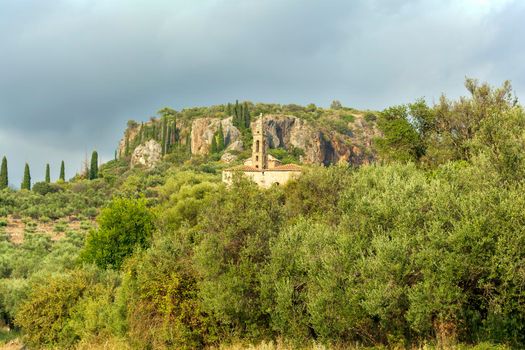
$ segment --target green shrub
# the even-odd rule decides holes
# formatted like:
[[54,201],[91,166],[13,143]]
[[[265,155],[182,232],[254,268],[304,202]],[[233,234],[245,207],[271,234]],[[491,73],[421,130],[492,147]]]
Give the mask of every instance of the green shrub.
[[282,162],[283,164],[296,163],[296,164],[300,162],[301,156],[304,156],[304,152],[305,151],[300,148],[292,146],[290,150],[285,150],[287,149],[281,148],[269,149],[269,154],[273,156]]
[[280,214],[281,208],[278,204],[278,199],[273,194],[263,192],[254,184],[245,179],[234,184],[229,192],[221,192],[216,196],[203,214],[197,227],[198,233],[193,259],[197,273],[201,276],[202,280],[198,281],[199,297],[202,301],[202,311],[210,315],[208,319],[210,324],[208,341],[239,336],[248,339],[255,339],[269,333],[269,321],[265,311],[261,306],[259,272],[269,256],[269,241],[279,230],[282,218]]
[[138,248],[144,248],[149,246],[154,228],[153,219],[153,214],[146,206],[146,199],[136,199],[116,198],[105,208],[101,212],[97,220],[99,228],[90,232],[86,240],[86,244],[82,256],[84,261],[94,263],[98,266],[104,268],[112,268],[119,269],[124,259],[129,256]]
[[41,269],[41,264],[42,260],[52,249],[52,243],[48,235],[30,232],[35,230],[33,228],[29,231],[25,231],[23,243],[16,247],[16,251],[14,251],[9,260],[11,272],[10,277],[17,278],[27,278],[37,271]]
[[91,270],[78,270],[65,274],[60,274],[48,277],[45,283],[34,286],[27,299],[20,307],[17,313],[15,322],[23,330],[24,340],[28,345],[36,347],[63,348],[70,348],[83,337],[95,336],[99,333],[106,333],[110,330],[113,317],[111,300],[113,299],[115,286],[117,282],[116,278]]
[[65,232],[67,228],[67,225],[63,223],[57,223],[54,227],[54,232],[61,233],[61,232]]
[[[312,325],[317,333],[325,337],[330,335],[325,329],[340,328],[348,319],[344,317],[337,319],[332,318],[336,315],[341,315],[341,311],[356,306],[349,301],[326,302],[327,296],[321,296],[319,292],[322,286],[317,282],[324,283],[328,282],[328,276],[322,276],[327,271],[315,271],[323,260],[323,265],[329,263],[331,252],[340,247],[334,246],[337,236],[330,227],[308,221],[300,221],[299,223],[281,232],[271,245],[271,256],[270,261],[261,278],[262,282],[263,299],[266,303],[264,306],[270,313],[273,330],[290,340],[300,343],[305,343],[309,339]],[[333,286],[332,282],[323,291],[328,292]],[[320,307],[318,311],[314,306],[317,302]],[[335,309],[340,311],[334,314]],[[317,315],[322,309],[322,314]]]
[[144,349],[148,348],[155,349],[169,348],[186,349],[202,348],[204,344],[204,338],[206,334],[205,316],[201,311],[201,306],[196,285],[197,276],[192,269],[191,265],[184,263],[183,257],[188,255],[187,247],[181,246],[171,237],[166,237],[155,246],[143,253],[134,255],[124,266],[125,274],[122,292],[126,295],[127,317],[129,328],[128,334],[136,348]]
[[353,134],[352,129],[348,126],[349,122],[347,120],[343,119],[344,120],[338,119],[328,119],[327,122],[331,129],[333,129],[340,133],[344,135],[352,136]]
[[0,322],[13,327],[13,323],[16,315],[21,305],[25,300],[30,289],[28,281],[22,278],[7,278],[1,279],[0,288]]
[[365,121],[369,122],[373,122],[377,120],[377,116],[375,114],[371,112],[367,112],[364,117]]
[[81,221],[80,225],[80,229],[84,230],[88,230],[92,228],[92,223],[88,221]]
[[346,115],[341,115],[341,119],[348,123],[351,123],[355,121],[355,116],[351,114],[344,114]]
[[45,216],[40,216],[38,219],[39,222],[43,223],[47,223],[51,222],[51,219],[49,217]]
[[54,193],[62,190],[62,188],[58,185],[45,182],[38,182],[34,184],[32,188],[33,192],[35,192],[41,195],[46,195],[50,193]]
[[10,343],[8,342],[14,341],[20,337],[20,332],[16,330],[12,330],[10,329],[8,330],[4,329],[0,329],[0,345]]
[[87,208],[82,211],[82,215],[83,215],[89,218],[95,218],[98,214],[98,210],[95,208]]

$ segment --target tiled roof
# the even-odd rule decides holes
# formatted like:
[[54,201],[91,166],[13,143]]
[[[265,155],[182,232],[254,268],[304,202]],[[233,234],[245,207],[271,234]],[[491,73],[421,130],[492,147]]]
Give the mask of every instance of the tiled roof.
[[226,169],[224,170],[229,171],[241,171],[256,172],[261,171],[261,170],[253,166],[243,165],[239,166]]
[[286,165],[281,165],[273,168],[269,170],[278,171],[302,171],[302,168],[299,166],[295,164],[284,164]]
[[231,168],[225,169],[225,171],[235,171],[254,172],[258,172],[265,171],[263,172],[274,171],[302,171],[301,167],[295,164],[285,164],[287,165],[282,165],[269,169],[264,169],[262,170],[255,167],[254,166],[244,165],[239,166]]

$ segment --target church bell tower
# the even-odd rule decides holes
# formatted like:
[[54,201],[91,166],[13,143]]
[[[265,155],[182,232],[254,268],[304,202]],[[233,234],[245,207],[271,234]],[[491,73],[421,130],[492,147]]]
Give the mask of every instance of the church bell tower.
[[255,168],[262,170],[267,169],[268,165],[267,157],[266,140],[264,133],[263,117],[261,112],[259,119],[256,123],[253,134],[252,159],[252,163]]

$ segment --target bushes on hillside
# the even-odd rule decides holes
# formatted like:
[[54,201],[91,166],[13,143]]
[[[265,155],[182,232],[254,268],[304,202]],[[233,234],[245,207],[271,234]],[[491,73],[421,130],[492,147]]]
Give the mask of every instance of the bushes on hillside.
[[193,262],[200,278],[198,282],[199,296],[202,301],[202,310],[208,314],[213,328],[209,331],[220,339],[224,337],[243,337],[247,339],[256,339],[263,336],[268,331],[268,316],[261,304],[260,272],[268,260],[270,251],[269,247],[271,239],[276,236],[282,226],[282,198],[279,192],[261,192],[256,185],[246,180],[241,180],[229,191],[215,198],[210,207],[206,208],[196,228],[199,234],[195,242]]
[[5,215],[14,215],[20,217],[28,216],[34,219],[45,217],[52,219],[59,219],[68,216],[84,216],[94,218],[98,212],[98,208],[107,202],[110,195],[111,190],[106,183],[93,181],[93,183],[85,181],[72,184],[63,183],[59,184],[36,183],[33,187],[33,191],[20,191],[4,190],[0,191],[0,214]]
[[70,348],[80,339],[86,339],[93,338],[102,333],[109,334],[118,332],[118,327],[113,327],[113,304],[115,287],[118,281],[113,274],[90,269],[73,270],[68,273],[49,276],[44,283],[34,286],[26,301],[21,306],[16,317],[16,324],[24,331],[24,339],[28,345],[38,347],[59,348]]
[[[187,226],[173,227],[172,238],[164,239],[133,264],[145,280],[139,284],[151,289],[138,298],[144,314],[134,312],[128,321],[137,324],[156,324],[148,332],[147,344],[173,341],[176,334],[178,344],[207,344],[239,339],[259,340],[266,337],[281,336],[290,341],[305,342],[314,339],[329,343],[387,344],[393,347],[435,338],[444,347],[457,341],[472,342],[480,340],[523,344],[521,306],[518,289],[524,282],[519,272],[520,256],[525,256],[523,236],[510,228],[520,227],[525,218],[519,210],[522,200],[517,196],[522,187],[502,189],[495,173],[462,163],[452,163],[429,175],[413,165],[372,166],[353,171],[342,168],[318,169],[281,190],[262,191],[249,183],[237,183],[230,191],[216,193],[211,205],[198,209],[198,220]],[[176,310],[189,302],[195,313],[167,314],[161,310]],[[189,231],[197,232],[192,239],[178,240]],[[146,263],[150,254],[157,263],[155,270]],[[505,270],[497,261],[507,261]],[[138,269],[139,261],[147,265]]]
[[[252,342],[277,337],[298,346],[314,339],[322,343],[377,345],[400,347],[431,341],[445,347],[457,342],[499,342],[518,347],[525,345],[522,290],[525,285],[521,266],[525,251],[523,183],[502,184],[496,169],[457,161],[430,172],[408,165],[369,166],[352,170],[344,167],[318,168],[286,186],[263,191],[248,181],[239,181],[227,190],[211,175],[180,172],[157,189],[158,196],[159,230],[151,244],[130,244],[137,235],[134,229],[151,234],[153,218],[143,200],[118,199],[102,212],[99,222],[102,235],[89,238],[86,248],[101,268],[123,266],[110,277],[91,267],[56,275],[47,288],[48,280],[34,279],[27,302],[14,308],[3,306],[4,310],[18,310],[18,320],[30,342],[61,347],[106,337],[126,338],[136,348],[195,348],[227,342],[246,341]],[[73,246],[64,245],[56,250],[58,265],[69,266],[59,256],[75,255]],[[30,317],[42,317],[45,323],[29,323]],[[49,311],[52,305],[64,305],[60,310]],[[63,285],[53,297],[50,289]],[[13,289],[28,292],[20,286]]]
[[127,306],[127,317],[129,328],[128,336],[136,348],[144,349],[148,348],[157,349],[166,348],[189,349],[199,348],[203,346],[206,332],[204,324],[206,320],[201,310],[201,304],[197,294],[196,275],[188,259],[188,252],[183,245],[174,245],[169,238],[164,238],[148,251],[137,253],[125,264],[124,271],[123,292]]
[[[82,260],[99,266],[75,264],[83,237],[71,233],[58,243],[30,234],[20,247],[0,239],[0,274],[10,282],[0,284],[0,315],[11,325],[14,315],[30,345],[58,348],[104,343],[104,339],[138,348],[199,348],[227,343],[249,343],[278,338],[296,348],[314,341],[324,344],[409,348],[427,344],[441,348],[454,347],[456,343],[481,343],[478,348],[488,348],[497,342],[500,349],[525,347],[524,259],[525,255],[525,188],[522,153],[524,117],[521,107],[512,105],[504,88],[497,93],[471,83],[472,101],[450,105],[451,109],[431,109],[422,102],[386,111],[379,117],[392,133],[385,138],[385,160],[398,159],[399,163],[363,166],[357,169],[342,166],[308,168],[301,177],[283,186],[263,190],[240,177],[228,188],[219,183],[217,163],[204,165],[197,159],[181,167],[149,172],[130,171],[117,191],[133,194],[145,193],[148,199],[115,199],[99,216],[99,228],[88,236]],[[9,190],[0,191],[0,203],[10,211],[18,203],[29,203],[24,211],[55,197],[89,192],[102,193],[103,180],[76,184],[78,188],[44,196],[26,191],[14,199]],[[475,134],[461,136],[460,145],[446,141],[459,136],[446,125],[435,125],[435,121],[457,122],[465,109],[476,114]],[[443,141],[443,154],[433,153]],[[317,113],[320,109],[310,108],[307,113]],[[497,120],[504,124],[497,130]]]
[[149,246],[154,229],[153,216],[152,212],[148,209],[144,198],[138,199],[116,198],[105,208],[101,212],[97,220],[99,228],[90,232],[86,240],[85,248],[82,253],[82,259],[87,262],[91,262],[102,268],[110,268],[119,269],[125,258],[131,255],[135,250]]
[[53,184],[46,182],[38,182],[33,185],[33,186],[32,190],[37,193],[41,195],[47,195],[45,194],[61,191],[62,189],[63,188],[58,185]]

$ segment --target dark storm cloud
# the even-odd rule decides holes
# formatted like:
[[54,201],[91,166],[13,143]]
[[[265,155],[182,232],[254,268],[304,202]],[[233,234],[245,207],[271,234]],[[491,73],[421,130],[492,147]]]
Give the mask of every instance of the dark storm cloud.
[[208,1],[68,0],[47,1],[33,0],[10,0],[0,2],[0,155],[6,153],[11,161],[13,183],[18,183],[24,160],[40,169],[47,160],[57,163],[64,157],[71,165],[71,171],[77,170],[86,150],[97,147],[106,161],[111,155],[127,119],[145,119],[166,104],[176,108],[227,102],[237,98],[258,101],[328,104],[334,98],[354,107],[380,109],[390,104],[407,102],[421,96],[435,98],[443,91],[453,95],[463,93],[462,84],[465,74],[498,84],[504,79],[511,79],[519,93],[525,90],[522,61],[524,52],[519,42],[525,31],[520,20],[525,13],[524,6],[516,1],[465,0],[461,1],[397,1],[221,0]]

